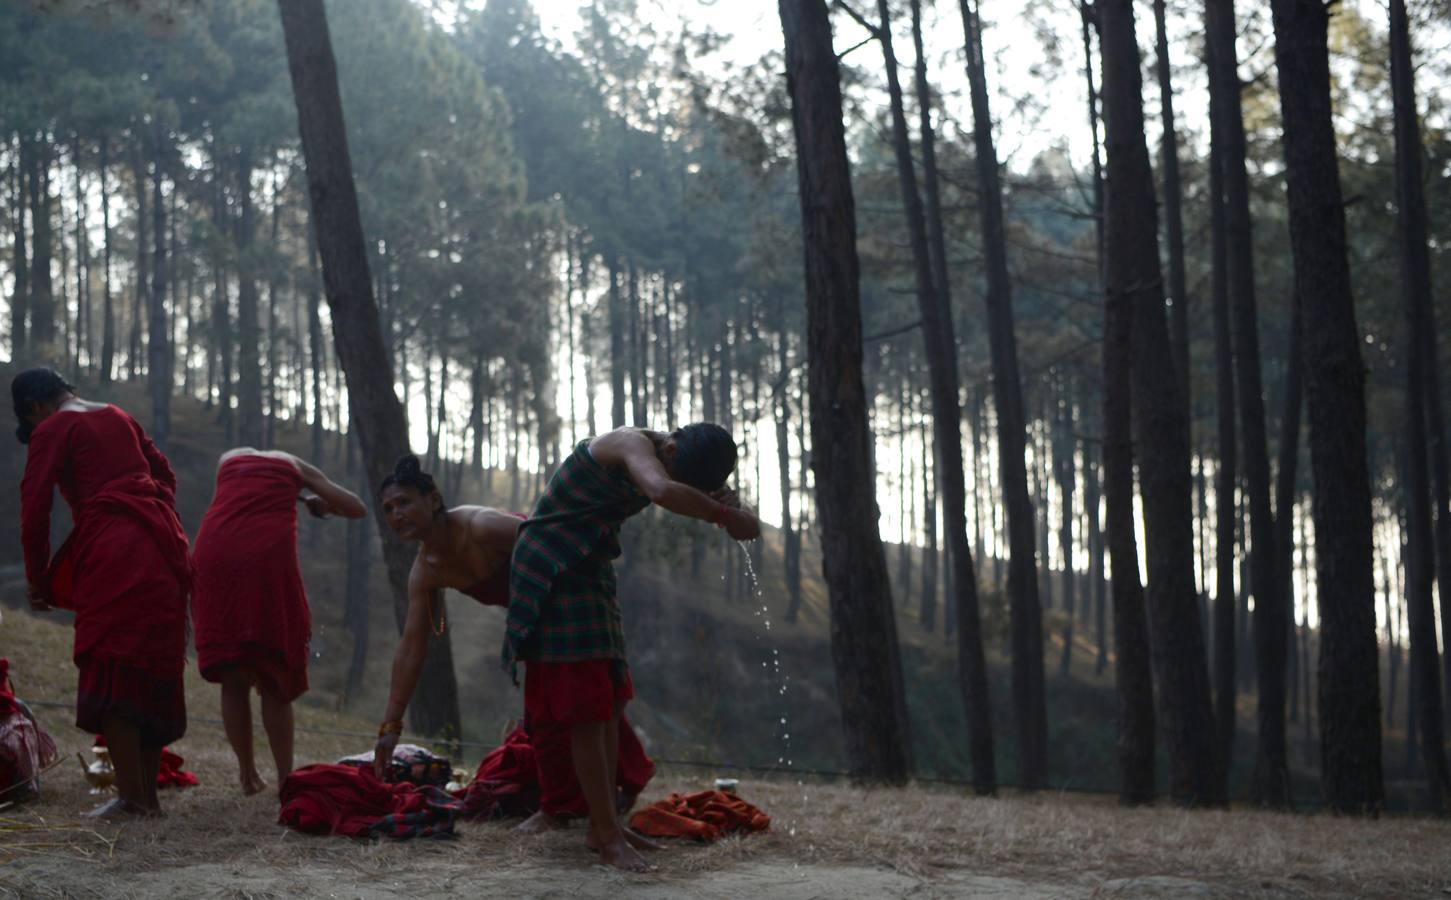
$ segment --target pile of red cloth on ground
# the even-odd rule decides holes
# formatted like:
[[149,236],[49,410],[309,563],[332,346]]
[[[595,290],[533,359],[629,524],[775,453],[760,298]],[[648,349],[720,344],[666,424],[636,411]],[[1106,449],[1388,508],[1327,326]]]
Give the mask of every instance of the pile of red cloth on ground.
[[[161,752],[160,764],[157,777],[157,788],[173,787],[182,788],[199,785],[199,780],[194,773],[182,769],[185,759],[168,748],[163,748]],[[104,736],[96,735],[92,746],[105,747],[106,743]]]
[[23,800],[37,793],[39,789],[41,772],[55,760],[58,752],[52,739],[36,722],[24,704],[16,698],[9,680],[9,661],[0,657],[0,802]]
[[463,802],[435,786],[420,786],[405,782],[388,784],[378,780],[371,768],[336,764],[316,764],[295,770],[284,780],[280,793],[279,823],[310,834],[336,834],[354,837],[365,837],[376,834],[401,839],[420,837],[448,838],[453,836],[454,822],[463,810]]
[[764,832],[770,829],[770,818],[755,806],[731,794],[713,790],[689,794],[674,794],[634,814],[629,823],[632,829],[648,837],[689,837],[704,840],[714,840],[731,832]]

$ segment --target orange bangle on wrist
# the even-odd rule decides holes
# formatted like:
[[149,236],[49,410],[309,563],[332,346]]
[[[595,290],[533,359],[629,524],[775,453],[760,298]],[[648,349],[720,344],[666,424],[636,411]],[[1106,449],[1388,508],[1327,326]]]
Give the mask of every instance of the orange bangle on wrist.
[[389,720],[380,724],[378,734],[380,738],[388,734],[396,734],[401,735],[403,728],[402,720]]

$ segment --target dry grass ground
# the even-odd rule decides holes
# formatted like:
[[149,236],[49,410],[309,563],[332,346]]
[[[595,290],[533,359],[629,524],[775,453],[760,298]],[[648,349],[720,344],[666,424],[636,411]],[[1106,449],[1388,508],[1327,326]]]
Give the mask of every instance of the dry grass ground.
[[[187,689],[193,725],[177,748],[204,783],[198,788],[164,795],[165,820],[90,827],[76,815],[94,804],[73,757],[90,742],[69,724],[67,710],[42,708],[41,716],[71,761],[50,775],[41,802],[0,810],[0,896],[91,898],[175,896],[221,898],[463,896],[673,897],[1140,896],[1432,896],[1451,892],[1451,824],[1406,818],[1371,821],[1247,812],[1188,812],[1172,809],[1121,810],[1105,800],[1052,795],[985,800],[925,787],[873,790],[781,780],[747,780],[741,792],[774,817],[774,833],[710,845],[675,844],[658,856],[659,872],[642,878],[616,874],[594,866],[577,830],[534,838],[517,835],[504,824],[462,824],[458,840],[385,843],[302,836],[275,825],[276,803],[267,795],[244,799],[236,789],[234,764],[217,724],[217,696],[190,671]],[[9,609],[0,625],[0,654],[10,657],[22,695],[31,698],[68,700],[74,687],[69,628]],[[300,733],[299,760],[329,760],[367,746],[357,738]],[[359,730],[367,723],[303,706],[298,724],[310,729]],[[645,797],[703,786],[703,775],[666,771]]]

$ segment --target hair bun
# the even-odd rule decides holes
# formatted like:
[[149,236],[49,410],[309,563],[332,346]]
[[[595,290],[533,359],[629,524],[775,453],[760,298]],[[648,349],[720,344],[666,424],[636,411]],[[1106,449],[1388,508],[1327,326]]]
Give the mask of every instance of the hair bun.
[[421,463],[418,457],[414,454],[409,453],[399,458],[395,465],[394,474],[400,476],[409,477],[421,474]]

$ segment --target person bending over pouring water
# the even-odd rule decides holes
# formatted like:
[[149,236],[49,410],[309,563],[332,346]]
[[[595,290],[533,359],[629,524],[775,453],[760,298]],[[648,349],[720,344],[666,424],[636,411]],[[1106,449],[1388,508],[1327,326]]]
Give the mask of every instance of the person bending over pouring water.
[[532,516],[520,525],[511,565],[510,595],[504,663],[512,671],[519,661],[526,663],[525,706],[529,721],[568,726],[574,769],[586,801],[589,818],[588,844],[605,863],[634,872],[650,868],[636,848],[652,846],[620,825],[616,812],[614,775],[619,751],[619,721],[626,702],[633,697],[612,560],[620,555],[619,533],[622,522],[653,504],[677,514],[717,524],[737,541],[760,537],[759,519],[723,486],[737,463],[734,439],[717,424],[697,423],[669,433],[625,427],[580,442],[552,477]]

